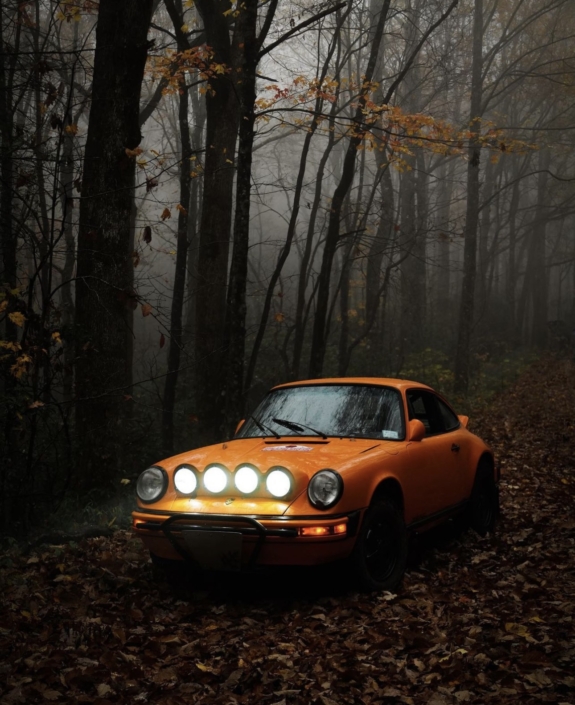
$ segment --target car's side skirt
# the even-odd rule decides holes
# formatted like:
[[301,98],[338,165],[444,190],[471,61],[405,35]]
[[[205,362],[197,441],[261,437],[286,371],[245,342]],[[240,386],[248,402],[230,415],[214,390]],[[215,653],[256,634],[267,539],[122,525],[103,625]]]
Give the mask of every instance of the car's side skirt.
[[434,524],[442,520],[461,513],[465,509],[469,502],[469,500],[465,500],[454,505],[452,505],[430,515],[425,516],[415,520],[406,526],[409,531],[417,531],[423,529],[429,525]]

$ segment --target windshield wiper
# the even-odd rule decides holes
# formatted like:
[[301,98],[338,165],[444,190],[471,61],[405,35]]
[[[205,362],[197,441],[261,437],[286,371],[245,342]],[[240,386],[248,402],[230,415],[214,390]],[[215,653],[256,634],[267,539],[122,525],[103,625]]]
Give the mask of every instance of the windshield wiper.
[[302,433],[306,428],[324,439],[329,438],[326,434],[311,427],[301,423],[296,423],[292,421],[276,418],[272,418],[273,422],[297,433]]
[[265,426],[252,415],[250,415],[249,418],[254,421],[254,422],[263,433],[267,435],[273,435],[277,439],[282,438],[279,434],[271,429]]

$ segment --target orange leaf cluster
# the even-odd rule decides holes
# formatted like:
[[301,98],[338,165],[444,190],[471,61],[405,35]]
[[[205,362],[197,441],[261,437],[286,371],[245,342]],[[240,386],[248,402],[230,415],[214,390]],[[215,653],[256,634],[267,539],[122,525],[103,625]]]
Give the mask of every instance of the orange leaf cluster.
[[168,83],[162,92],[166,95],[177,93],[181,90],[181,86],[185,79],[186,74],[192,73],[208,82],[212,78],[229,73],[230,69],[226,65],[213,62],[214,53],[210,47],[203,45],[182,51],[169,50],[162,56],[152,57],[149,61],[149,70],[153,80],[163,79]]

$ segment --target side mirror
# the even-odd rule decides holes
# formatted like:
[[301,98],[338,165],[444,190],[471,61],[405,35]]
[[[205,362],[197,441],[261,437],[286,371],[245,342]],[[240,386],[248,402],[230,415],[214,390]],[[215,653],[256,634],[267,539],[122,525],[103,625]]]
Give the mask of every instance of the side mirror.
[[465,415],[458,415],[458,418],[463,428],[467,428],[469,420],[469,417]]
[[414,419],[409,422],[408,426],[409,434],[409,441],[419,442],[424,438],[426,434],[426,430],[423,422],[418,419]]
[[234,435],[236,435],[240,430],[244,424],[245,423],[245,419],[243,419],[239,421],[236,427]]

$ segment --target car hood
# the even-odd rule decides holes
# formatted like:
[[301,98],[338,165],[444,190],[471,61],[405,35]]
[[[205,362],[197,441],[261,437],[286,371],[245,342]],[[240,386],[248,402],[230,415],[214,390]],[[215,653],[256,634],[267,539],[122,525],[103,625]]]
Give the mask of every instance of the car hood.
[[351,438],[342,439],[338,438],[324,440],[288,437],[277,440],[258,438],[239,439],[198,449],[175,456],[158,463],[168,471],[173,470],[182,463],[189,463],[202,472],[208,465],[215,463],[222,465],[233,472],[239,464],[250,463],[265,473],[269,468],[280,465],[293,472],[304,472],[309,478],[320,469],[328,467],[340,471],[344,471],[349,462],[361,456],[374,451],[384,452],[394,455],[399,451],[398,442],[384,440]]

